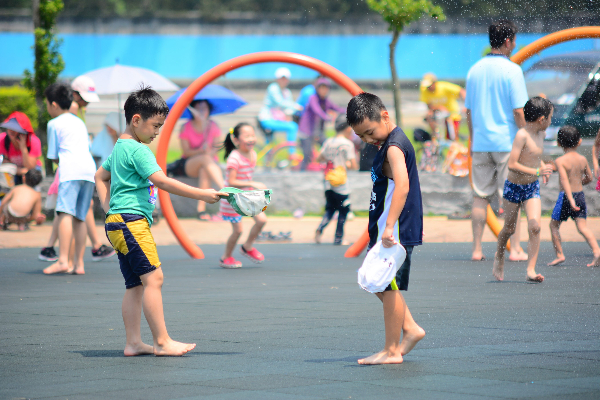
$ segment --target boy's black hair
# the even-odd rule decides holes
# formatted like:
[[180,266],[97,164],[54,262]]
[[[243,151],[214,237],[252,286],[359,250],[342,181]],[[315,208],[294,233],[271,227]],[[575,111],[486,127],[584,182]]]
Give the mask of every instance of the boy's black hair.
[[541,116],[548,118],[554,106],[551,101],[541,97],[537,96],[528,100],[523,109],[525,120],[527,122],[534,122],[538,120]]
[[350,100],[347,107],[346,119],[350,126],[355,126],[361,124],[366,119],[376,122],[381,121],[381,112],[387,110],[380,98],[373,94],[364,92],[357,95]]
[[581,138],[580,134],[576,127],[570,125],[566,125],[561,127],[558,133],[557,137],[557,141],[558,145],[564,149],[568,149],[577,147]]
[[253,126],[245,122],[241,122],[236,125],[227,135],[225,139],[222,147],[225,151],[224,157],[227,158],[236,147],[231,137],[239,138],[240,132],[243,127],[248,126]]
[[64,83],[53,83],[45,89],[44,94],[49,103],[55,102],[62,110],[67,110],[70,108],[73,101],[73,92],[70,86]]
[[142,85],[140,89],[130,94],[124,105],[126,124],[130,124],[133,116],[138,113],[144,121],[155,116],[168,116],[169,109],[164,99],[155,91],[149,86]]
[[492,48],[497,49],[501,47],[505,43],[506,39],[514,40],[515,35],[518,31],[516,25],[511,21],[504,19],[498,21],[491,24],[488,29],[489,39],[490,44]]
[[38,185],[42,180],[43,179],[41,171],[35,168],[33,169],[28,170],[28,171],[25,175],[25,183],[32,188]]

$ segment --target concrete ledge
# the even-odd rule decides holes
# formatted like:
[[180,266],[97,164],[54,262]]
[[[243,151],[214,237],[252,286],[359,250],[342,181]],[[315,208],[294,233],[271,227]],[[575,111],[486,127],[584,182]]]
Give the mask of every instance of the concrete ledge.
[[[323,174],[317,172],[273,171],[257,171],[254,175],[254,179],[267,185],[273,192],[272,202],[268,209],[273,212],[282,211],[292,212],[300,207],[306,212],[321,212],[325,204],[323,189]],[[455,177],[448,174],[420,172],[420,180],[423,199],[424,213],[429,214],[447,215],[466,212],[470,211],[472,200],[472,193],[468,177]],[[348,181],[351,191],[352,210],[368,210],[372,183],[369,172],[350,171],[348,175]],[[549,183],[541,187],[542,211],[552,211],[559,193],[558,175],[552,174]],[[196,217],[196,200],[171,195],[173,205],[178,216],[183,217]],[[589,216],[595,216],[600,215],[600,195],[595,189],[595,182],[584,187]],[[193,186],[197,185],[197,179],[179,177],[178,180]],[[52,179],[47,177],[42,185],[44,199]],[[207,205],[207,210],[212,213],[217,213],[219,204]]]

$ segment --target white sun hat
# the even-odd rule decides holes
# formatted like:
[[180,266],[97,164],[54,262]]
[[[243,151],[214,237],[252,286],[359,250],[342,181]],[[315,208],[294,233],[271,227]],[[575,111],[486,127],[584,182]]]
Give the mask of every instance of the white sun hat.
[[275,78],[277,79],[285,77],[285,78],[290,79],[291,77],[291,71],[286,67],[279,67],[275,72]]
[[382,247],[382,241],[378,241],[368,252],[362,265],[358,271],[358,283],[361,288],[371,293],[382,293],[395,277],[397,272],[403,263],[406,257],[406,250],[400,243],[396,244],[389,248]]
[[76,77],[71,84],[72,91],[77,91],[84,100],[89,103],[96,102],[100,101],[98,94],[96,92],[96,88],[93,79],[85,75],[81,75]]

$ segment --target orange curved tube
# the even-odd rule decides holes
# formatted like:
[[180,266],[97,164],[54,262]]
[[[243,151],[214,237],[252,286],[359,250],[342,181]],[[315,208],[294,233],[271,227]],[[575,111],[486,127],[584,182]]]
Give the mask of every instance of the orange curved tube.
[[582,27],[572,28],[555,32],[547,35],[539,39],[524,47],[511,57],[512,61],[518,64],[522,64],[526,60],[543,50],[554,45],[568,41],[587,38],[596,38],[600,37],[600,26],[588,26]]
[[350,258],[358,257],[367,246],[369,242],[370,238],[369,236],[368,229],[366,229],[357,241],[350,246],[345,253],[343,257]]
[[[330,78],[339,85],[347,90],[353,96],[362,92],[361,88],[351,79],[335,68],[317,59],[303,55],[288,52],[270,51],[249,54],[237,57],[222,63],[207,71],[193,82],[178,99],[171,110],[166,120],[159,139],[157,154],[157,163],[166,174],[166,160],[169,141],[175,124],[192,100],[194,96],[208,84],[226,73],[241,67],[254,64],[270,62],[284,62],[298,65],[313,69]],[[181,225],[176,215],[171,202],[169,193],[159,190],[158,194],[161,204],[163,214],[171,230],[180,244],[192,258],[199,259],[205,258],[203,252],[188,236]]]

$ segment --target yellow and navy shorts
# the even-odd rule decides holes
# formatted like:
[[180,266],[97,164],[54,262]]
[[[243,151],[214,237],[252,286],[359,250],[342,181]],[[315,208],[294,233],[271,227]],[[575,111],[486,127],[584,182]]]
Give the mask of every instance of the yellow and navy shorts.
[[127,289],[142,285],[140,276],[153,271],[160,267],[161,263],[158,258],[157,249],[147,219],[141,215],[131,214],[115,214],[106,216],[105,225],[106,235],[112,246],[116,250],[120,264],[121,271],[125,280],[125,285]]

